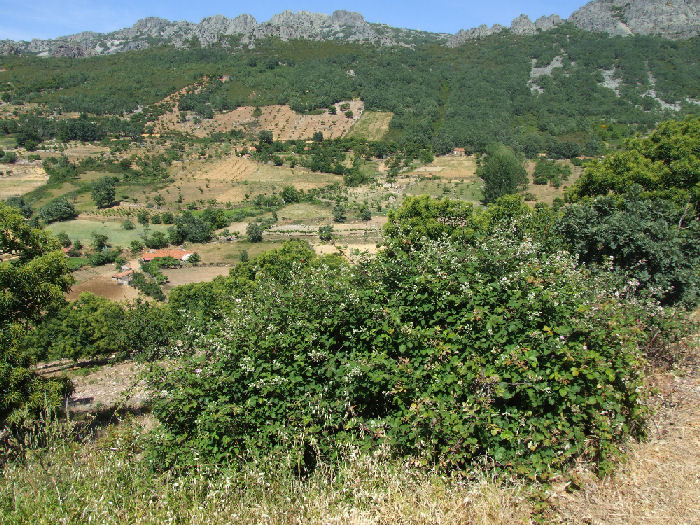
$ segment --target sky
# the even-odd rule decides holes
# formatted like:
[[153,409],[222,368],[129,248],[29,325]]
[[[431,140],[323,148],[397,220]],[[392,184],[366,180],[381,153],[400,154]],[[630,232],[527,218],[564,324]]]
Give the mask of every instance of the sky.
[[329,14],[338,9],[361,12],[368,21],[388,24],[392,26],[438,32],[453,33],[483,24],[492,25],[496,23],[507,25],[522,12],[533,20],[543,15],[557,14],[565,19],[588,0],[462,0],[397,1],[359,0],[260,0],[253,2],[206,0],[184,2],[169,0],[146,1],[142,0],[0,0],[0,39],[27,40],[34,38],[53,38],[83,31],[108,32],[133,25],[138,19],[149,16],[156,16],[172,20],[185,20],[198,23],[204,17],[221,14],[232,18],[240,14],[251,14],[260,22],[269,20],[272,15],[287,10],[297,11],[302,10]]

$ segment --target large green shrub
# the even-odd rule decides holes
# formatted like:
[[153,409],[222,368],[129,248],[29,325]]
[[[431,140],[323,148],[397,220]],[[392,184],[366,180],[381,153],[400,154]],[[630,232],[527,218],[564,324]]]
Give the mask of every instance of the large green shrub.
[[222,322],[189,332],[190,355],[176,365],[170,364],[153,375],[154,413],[161,423],[150,452],[160,466],[192,465],[199,461],[246,461],[276,449],[292,450],[302,470],[312,468],[317,456],[332,457],[346,444],[372,449],[387,443],[395,453],[448,468],[478,463],[544,476],[582,455],[600,461],[603,469],[625,436],[643,434],[642,365],[636,346],[644,337],[640,311],[631,310],[604,289],[565,252],[549,254],[537,244],[497,230],[476,247],[449,240],[427,241],[421,249],[391,250],[356,269],[341,265],[293,263],[286,272],[268,273],[243,287],[233,283],[228,297],[218,297],[225,309]]
[[38,215],[44,222],[49,223],[74,219],[78,214],[73,204],[69,202],[66,198],[61,197],[52,201],[39,209]]
[[584,174],[570,190],[570,198],[574,200],[592,196],[605,195],[609,192],[623,194],[633,185],[640,185],[646,194],[674,199],[681,207],[688,203],[693,204],[695,217],[700,210],[700,116],[689,117],[682,121],[667,121],[660,124],[649,137],[631,139],[626,142],[624,151],[613,154],[587,168]]
[[25,345],[41,359],[49,359],[93,357],[124,353],[127,334],[124,331],[126,324],[125,310],[120,304],[87,292],[81,294],[78,300],[71,303],[49,318],[25,341]]
[[99,358],[122,359],[129,357],[148,357],[160,354],[159,347],[168,345],[176,332],[170,321],[172,317],[169,311],[151,303],[139,301],[127,304],[117,303],[85,291],[74,301],[66,305],[54,314],[46,317],[35,329],[24,337],[21,345],[27,353],[38,359],[62,359]]
[[212,236],[213,226],[201,217],[196,216],[190,211],[186,211],[174,219],[174,226],[170,227],[168,231],[171,243],[178,245],[184,242],[200,243],[209,241]]
[[494,202],[500,197],[509,194],[513,194],[524,188],[527,183],[527,174],[513,150],[502,144],[491,144],[487,149],[488,155],[482,165],[477,168],[477,175],[484,180],[484,203]]
[[118,181],[117,177],[106,176],[97,180],[93,185],[91,193],[92,198],[98,208],[104,208],[112,206],[114,204],[116,195],[116,185]]
[[615,269],[633,279],[639,289],[651,294],[668,304],[682,303],[691,307],[697,305],[700,300],[700,223],[693,217],[687,217],[686,212],[675,207],[672,202],[656,198],[652,200],[641,197],[641,187],[634,186],[621,199],[611,196],[604,196],[576,203],[566,208],[557,224],[556,231],[562,236],[571,252],[579,255],[580,261],[604,271]]

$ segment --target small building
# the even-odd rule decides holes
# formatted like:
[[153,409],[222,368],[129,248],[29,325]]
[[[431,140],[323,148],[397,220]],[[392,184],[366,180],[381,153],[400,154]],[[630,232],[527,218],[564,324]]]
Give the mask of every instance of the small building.
[[466,154],[466,149],[463,147],[455,147],[453,150],[453,154],[459,156],[465,156]]
[[130,269],[116,274],[112,276],[112,279],[116,280],[117,283],[123,285],[129,285],[133,276],[134,270]]
[[142,254],[141,259],[145,262],[149,262],[157,258],[162,258],[171,257],[181,262],[187,261],[194,253],[194,252],[189,251],[181,249],[160,249],[158,250],[151,250]]

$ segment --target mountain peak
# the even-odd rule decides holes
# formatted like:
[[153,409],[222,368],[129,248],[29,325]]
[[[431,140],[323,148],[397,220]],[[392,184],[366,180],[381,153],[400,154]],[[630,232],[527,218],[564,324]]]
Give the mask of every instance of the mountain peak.
[[[516,35],[532,35],[540,31],[549,31],[565,22],[556,14],[537,18],[534,22],[524,13],[513,20],[509,28],[498,24],[491,27],[484,25],[449,35],[395,29],[381,24],[369,24],[360,13],[339,9],[330,15],[305,11],[287,10],[273,16],[268,22],[259,23],[251,14],[242,14],[232,19],[220,14],[203,18],[199,24],[185,21],[171,21],[157,17],[142,18],[130,27],[106,34],[101,34],[87,31],[50,40],[35,39],[29,42],[0,41],[0,54],[36,54],[42,56],[60,56],[79,57],[113,53],[149,47],[153,42],[178,47],[188,46],[196,38],[204,47],[223,41],[223,45],[229,45],[223,37],[237,35],[243,45],[254,46],[256,40],[273,37],[282,39],[333,40],[352,42],[369,42],[384,45],[409,45],[426,39],[455,47],[468,41],[508,30]],[[700,34],[700,1],[690,0],[593,0],[572,14],[568,21],[584,30],[623,36],[638,34],[652,34],[670,38],[689,38]]]

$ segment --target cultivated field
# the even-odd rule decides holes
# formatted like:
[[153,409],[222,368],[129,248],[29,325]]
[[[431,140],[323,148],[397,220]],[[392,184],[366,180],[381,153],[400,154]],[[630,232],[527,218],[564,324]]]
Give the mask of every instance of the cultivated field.
[[203,244],[193,243],[185,243],[184,248],[198,253],[204,263],[230,265],[239,262],[243,251],[246,251],[251,259],[256,256],[268,251],[282,247],[282,241],[272,241],[264,238],[263,242],[257,243],[251,243],[245,240],[229,242],[215,242]]
[[111,274],[115,273],[114,266],[110,264],[110,275],[99,275],[74,285],[66,297],[69,300],[76,300],[84,292],[90,292],[96,295],[115,301],[126,301],[137,298],[139,294],[137,290],[129,286],[119,284],[115,281],[111,279]]
[[283,207],[278,212],[279,224],[290,223],[298,224],[303,223],[317,223],[321,221],[329,222],[333,212],[327,207],[309,203],[296,203]]
[[69,300],[76,300],[82,292],[88,292],[116,301],[124,301],[137,298],[140,293],[134,288],[116,283],[111,277],[116,271],[113,264],[96,267],[85,267],[72,273],[76,281],[66,297]]
[[[76,219],[76,220],[54,223],[45,228],[55,234],[65,232],[72,241],[79,240],[86,246],[92,242],[92,234],[97,233],[107,235],[110,243],[115,246],[127,247],[132,240],[142,240],[146,230],[142,225],[135,223],[135,229],[131,230],[124,230],[122,226],[122,222],[116,221],[103,221],[84,219]],[[167,231],[168,225],[149,225],[149,231]]]
[[174,269],[163,269],[162,272],[168,278],[168,282],[163,288],[166,293],[178,286],[194,283],[205,282],[210,281],[219,276],[228,276],[230,267],[228,266],[197,266],[195,267],[189,267]]
[[306,191],[342,181],[342,176],[323,173],[314,173],[302,167],[275,166],[257,163],[250,159],[231,154],[221,159],[202,161],[193,161],[177,166],[173,170],[174,183],[158,193],[169,203],[175,203],[181,196],[184,203],[202,199],[214,199],[220,203],[239,203],[252,198],[258,194],[269,194],[281,191],[284,186],[291,185],[297,189]]
[[432,163],[420,167],[409,173],[409,175],[413,175],[425,177],[439,177],[440,179],[453,181],[466,180],[472,180],[476,178],[476,158],[473,156],[465,156],[448,155],[436,157]]

